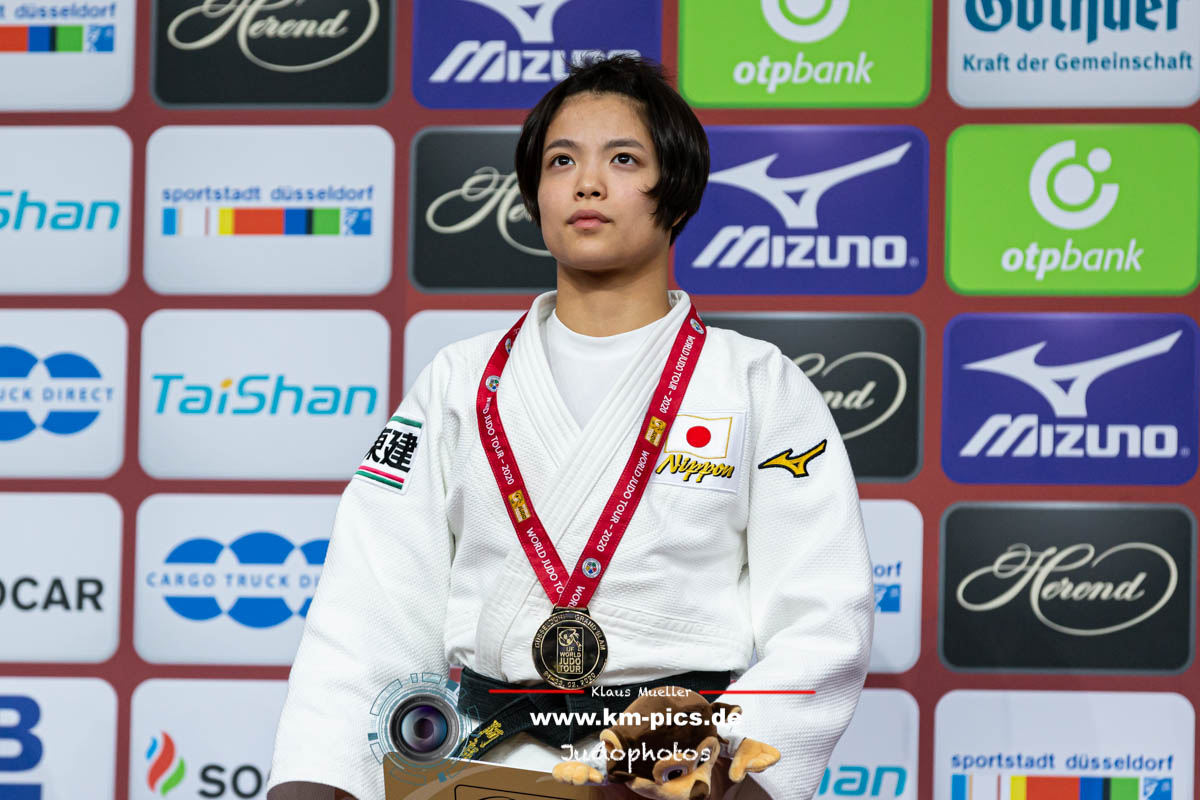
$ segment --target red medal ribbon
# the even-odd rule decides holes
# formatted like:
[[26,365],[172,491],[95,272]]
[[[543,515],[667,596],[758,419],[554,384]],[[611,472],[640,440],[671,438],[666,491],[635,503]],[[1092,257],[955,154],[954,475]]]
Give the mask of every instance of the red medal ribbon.
[[523,315],[500,342],[486,365],[477,393],[477,420],[483,446],[516,535],[553,606],[573,608],[587,606],[646,489],[650,471],[654,468],[687,388],[704,343],[706,331],[693,305],[681,324],[626,465],[569,578],[564,565],[537,514],[501,422],[497,399],[498,384],[511,348],[528,314]]

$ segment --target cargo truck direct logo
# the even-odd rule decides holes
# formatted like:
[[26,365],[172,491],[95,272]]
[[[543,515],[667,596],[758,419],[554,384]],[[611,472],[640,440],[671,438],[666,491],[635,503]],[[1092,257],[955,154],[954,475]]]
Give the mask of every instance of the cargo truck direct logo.
[[[680,238],[676,263],[677,281],[689,291],[715,293],[908,293],[922,285],[925,273],[927,144],[922,133],[910,128],[787,128],[780,126],[747,131],[743,128],[717,128],[710,131],[714,165],[720,167],[711,174],[703,205]],[[757,151],[765,154],[743,160]]]
[[642,55],[657,59],[660,48],[660,5],[632,0],[614,0],[601,4],[577,0],[417,0],[414,8],[413,41],[413,93],[427,107],[530,107],[552,85],[565,78],[571,65],[593,57],[610,57],[617,54]]
[[1190,479],[1196,468],[1197,364],[1195,350],[1195,323],[1183,315],[962,315],[950,323],[946,337],[950,357],[945,378],[943,462],[950,477],[965,482],[1046,483],[1178,484]]
[[1192,177],[1200,167],[1200,136],[1193,127],[1174,125],[1095,125],[963,126],[951,135],[948,150],[947,215],[947,279],[958,292],[973,294],[1185,294],[1196,286],[1200,271],[1198,254],[1200,203]]
[[[166,604],[181,617],[198,622],[214,619],[224,614],[243,626],[260,629],[278,626],[294,616],[306,617],[328,546],[328,539],[313,540],[298,547],[281,535],[266,530],[241,535],[227,546],[216,540],[207,538],[188,539],[172,549],[161,566],[144,577],[147,586],[161,593]],[[298,550],[303,561],[293,560],[294,566],[287,566],[288,558]],[[233,599],[223,608],[221,595]]]
[[[92,362],[79,354],[67,352],[54,354],[42,360],[24,349],[9,345],[0,345],[0,442],[12,441],[23,438],[39,427],[50,433],[62,436],[75,434],[87,429],[114,400],[114,386],[102,381],[102,375]],[[44,371],[49,380],[39,374]],[[42,369],[34,372],[40,363]]]

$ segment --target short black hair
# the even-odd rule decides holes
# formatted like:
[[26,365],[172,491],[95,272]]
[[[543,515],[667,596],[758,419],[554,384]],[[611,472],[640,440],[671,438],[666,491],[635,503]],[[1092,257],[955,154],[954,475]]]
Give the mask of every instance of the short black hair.
[[582,62],[572,66],[567,77],[543,96],[526,117],[516,149],[515,164],[519,187],[527,210],[534,223],[541,227],[537,196],[542,168],[542,152],[547,131],[554,116],[567,98],[583,92],[622,94],[639,102],[643,119],[650,133],[660,167],[659,182],[647,192],[657,203],[655,222],[665,230],[670,230],[671,244],[699,208],[708,177],[710,165],[708,141],[703,128],[693,111],[669,83],[661,64],[639,57],[619,55],[608,58]]

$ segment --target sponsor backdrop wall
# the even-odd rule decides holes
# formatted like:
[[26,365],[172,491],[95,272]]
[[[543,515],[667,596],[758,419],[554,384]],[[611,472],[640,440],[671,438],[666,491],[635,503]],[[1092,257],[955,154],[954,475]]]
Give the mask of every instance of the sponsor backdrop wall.
[[[856,467],[876,576],[877,628],[867,692],[819,790],[820,796],[1153,800],[1194,798],[1196,589],[1198,220],[1200,216],[1200,4],[1195,0],[404,0],[53,0],[0,0],[0,640],[0,798],[262,797],[287,674],[324,558],[339,493],[421,367],[448,341],[509,324],[553,278],[553,264],[519,202],[510,154],[525,110],[584,52],[636,52],[664,61],[709,130],[713,168],[703,206],[674,248],[674,283],[690,292],[707,320],[780,345],[824,392]],[[394,467],[405,466],[404,436],[394,437]]]

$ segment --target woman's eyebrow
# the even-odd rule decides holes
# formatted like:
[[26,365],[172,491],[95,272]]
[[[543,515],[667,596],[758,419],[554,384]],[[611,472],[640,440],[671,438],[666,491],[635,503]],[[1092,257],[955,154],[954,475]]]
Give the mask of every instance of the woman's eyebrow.
[[[604,149],[627,148],[645,150],[644,146],[641,142],[634,138],[623,138],[610,140],[604,144]],[[579,149],[579,145],[575,141],[564,138],[559,138],[546,144],[544,148],[544,152],[555,148],[572,149]]]

